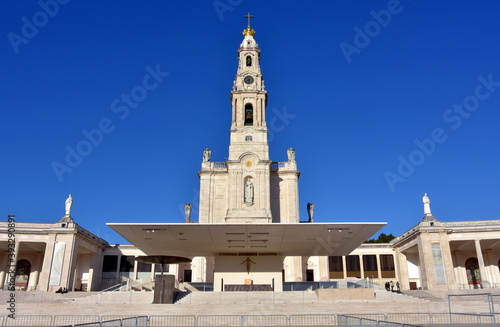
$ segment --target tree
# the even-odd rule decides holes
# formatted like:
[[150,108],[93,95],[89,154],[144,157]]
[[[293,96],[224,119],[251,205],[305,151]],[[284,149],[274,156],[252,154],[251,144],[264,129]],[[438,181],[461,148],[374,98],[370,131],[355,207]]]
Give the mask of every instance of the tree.
[[384,233],[381,233],[378,237],[377,239],[370,239],[364,242],[365,243],[390,243],[395,237],[392,233],[388,235]]

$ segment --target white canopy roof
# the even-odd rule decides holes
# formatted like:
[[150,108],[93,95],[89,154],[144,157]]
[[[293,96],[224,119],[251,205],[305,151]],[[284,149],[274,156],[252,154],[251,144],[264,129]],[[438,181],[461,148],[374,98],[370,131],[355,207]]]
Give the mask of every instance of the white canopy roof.
[[318,255],[322,256],[347,255],[382,228],[386,223],[270,223],[256,224],[252,223],[242,224],[210,224],[188,223],[166,224],[132,224],[108,223],[109,226],[141,250],[148,255],[166,255],[186,257],[223,255],[228,254],[262,255],[271,254],[287,256],[309,256]]

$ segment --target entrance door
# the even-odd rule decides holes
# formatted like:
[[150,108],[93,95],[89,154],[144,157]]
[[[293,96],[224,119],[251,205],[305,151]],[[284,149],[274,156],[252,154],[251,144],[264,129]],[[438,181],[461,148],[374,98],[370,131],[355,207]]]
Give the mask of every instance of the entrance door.
[[15,282],[15,286],[18,287],[23,288],[21,289],[26,290],[28,286],[29,276],[30,276],[31,266],[30,262],[28,260],[22,259],[17,262],[16,273]]
[[314,270],[310,269],[307,269],[306,272],[306,281],[310,282],[314,281]]
[[184,282],[188,282],[188,283],[192,281],[192,270],[184,270]]

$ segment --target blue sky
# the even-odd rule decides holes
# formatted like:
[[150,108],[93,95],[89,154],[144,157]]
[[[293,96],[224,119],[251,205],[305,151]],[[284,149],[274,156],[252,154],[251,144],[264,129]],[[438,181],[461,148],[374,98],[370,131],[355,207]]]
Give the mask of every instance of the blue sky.
[[74,198],[72,216],[78,224],[113,243],[124,241],[104,223],[183,222],[182,206],[186,202],[193,202],[193,219],[197,220],[198,176],[204,147],[212,149],[212,161],[224,161],[228,154],[231,111],[229,96],[237,66],[237,51],[248,10],[256,17],[251,21],[262,53],[261,66],[269,96],[268,120],[275,119],[270,132],[270,152],[272,161],[286,161],[286,148],[294,147],[301,175],[299,182],[301,218],[307,220],[306,204],[314,201],[316,222],[389,222],[382,232],[399,235],[423,219],[422,194],[428,192],[434,217],[444,221],[500,219],[499,155],[500,85],[500,1],[258,1],[240,0],[200,1],[0,1],[1,54],[0,105],[0,215],[15,214],[18,222],[56,222],[64,215],[64,201],[71,192]]

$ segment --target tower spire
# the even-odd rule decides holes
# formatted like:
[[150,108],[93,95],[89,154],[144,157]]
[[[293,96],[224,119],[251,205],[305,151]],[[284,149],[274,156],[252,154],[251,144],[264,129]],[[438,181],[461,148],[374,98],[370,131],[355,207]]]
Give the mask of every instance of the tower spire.
[[254,17],[254,16],[250,14],[250,11],[248,14],[244,16],[244,17],[248,19],[248,22],[247,27],[243,32],[242,34],[245,36],[255,36],[256,33],[254,29],[251,28],[250,19]]
[[243,17],[248,18],[248,23],[247,28],[250,28],[250,19],[255,17],[249,13],[251,12],[248,13],[248,14]]

